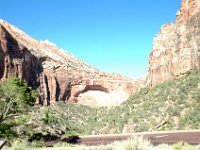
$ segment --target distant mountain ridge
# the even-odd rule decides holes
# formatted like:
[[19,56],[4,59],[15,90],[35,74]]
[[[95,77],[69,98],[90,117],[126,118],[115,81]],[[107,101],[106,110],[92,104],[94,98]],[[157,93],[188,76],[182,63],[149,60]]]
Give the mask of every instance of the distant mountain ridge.
[[[37,91],[39,100],[38,98],[39,103],[44,104],[49,104],[57,101],[64,100],[62,101],[80,102],[84,104],[88,103],[94,105],[98,105],[98,101],[90,98],[90,102],[84,99],[79,98],[79,94],[91,91],[98,91],[103,92],[109,96],[110,105],[114,105],[123,101],[127,99],[130,94],[140,89],[141,83],[143,84],[143,81],[134,81],[128,78],[115,74],[109,74],[101,71],[87,64],[74,56],[67,51],[59,48],[54,44],[53,44],[48,41],[38,41],[32,38],[22,31],[16,27],[10,24],[3,20],[0,20],[0,80],[4,80],[10,76],[15,76],[23,79]],[[119,100],[121,101],[116,102],[112,95],[110,97],[109,93],[117,93]],[[103,97],[99,100],[103,99]]]

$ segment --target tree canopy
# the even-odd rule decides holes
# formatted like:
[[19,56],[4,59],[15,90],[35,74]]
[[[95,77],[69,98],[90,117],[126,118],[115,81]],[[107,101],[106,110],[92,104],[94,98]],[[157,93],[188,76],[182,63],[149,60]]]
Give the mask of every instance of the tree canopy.
[[5,121],[13,118],[18,116],[19,114],[24,113],[31,107],[29,106],[33,106],[36,100],[36,92],[23,81],[21,79],[13,77],[9,77],[5,82],[0,83],[0,125],[5,122]]

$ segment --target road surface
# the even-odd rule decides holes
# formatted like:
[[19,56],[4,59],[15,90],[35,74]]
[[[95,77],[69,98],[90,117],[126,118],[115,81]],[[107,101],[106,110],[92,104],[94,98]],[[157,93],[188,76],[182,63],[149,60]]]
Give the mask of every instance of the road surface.
[[197,145],[200,144],[200,131],[185,131],[183,132],[166,132],[148,133],[144,133],[130,134],[106,135],[102,135],[94,136],[96,135],[84,136],[79,136],[81,137],[76,136],[72,137],[64,138],[62,140],[52,141],[47,142],[47,146],[50,146],[59,141],[60,141],[77,144],[86,145],[96,145],[113,143],[115,141],[122,141],[130,138],[136,136],[143,136],[144,138],[149,140],[153,145],[166,144],[173,144],[177,143],[181,141],[185,142],[189,144]]

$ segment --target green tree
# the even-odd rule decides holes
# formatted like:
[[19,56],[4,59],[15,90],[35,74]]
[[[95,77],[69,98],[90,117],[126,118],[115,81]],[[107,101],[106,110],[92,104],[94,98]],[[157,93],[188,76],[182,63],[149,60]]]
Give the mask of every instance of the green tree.
[[33,106],[36,100],[36,92],[24,82],[18,78],[12,77],[11,77],[4,82],[0,83],[0,125],[10,119],[12,119],[18,117],[20,114],[25,113],[27,112],[31,105],[32,106]]

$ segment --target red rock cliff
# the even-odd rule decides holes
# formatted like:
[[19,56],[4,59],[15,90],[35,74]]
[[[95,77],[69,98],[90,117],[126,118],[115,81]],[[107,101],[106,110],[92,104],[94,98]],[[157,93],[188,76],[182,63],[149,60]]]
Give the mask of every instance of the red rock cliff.
[[155,36],[153,44],[153,48],[151,53],[149,57],[149,68],[147,82],[149,86],[153,86],[166,80],[174,79],[174,78],[178,77],[182,74],[194,68],[200,69],[200,0],[183,0],[182,2],[180,11],[177,12],[176,22],[167,24],[161,27],[160,33]]
[[[64,50],[59,48],[53,44],[47,41],[39,41],[35,40],[19,29],[0,19],[0,81],[4,80],[10,76],[15,76],[23,79],[37,91],[40,104],[49,104],[55,101],[63,100],[64,101],[71,101],[75,102],[80,99],[76,98],[82,93],[91,90],[102,91],[108,93],[114,91],[122,94],[121,97],[127,98],[130,94],[136,91],[140,88],[141,82],[143,85],[143,81],[134,81],[119,75],[112,75],[102,72],[95,68],[89,65],[75,57],[68,52]],[[81,102],[86,104],[87,102]]]

